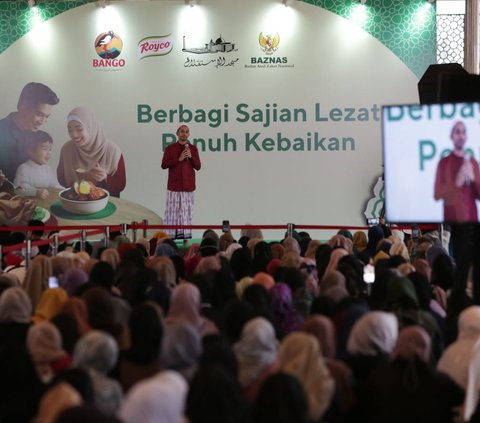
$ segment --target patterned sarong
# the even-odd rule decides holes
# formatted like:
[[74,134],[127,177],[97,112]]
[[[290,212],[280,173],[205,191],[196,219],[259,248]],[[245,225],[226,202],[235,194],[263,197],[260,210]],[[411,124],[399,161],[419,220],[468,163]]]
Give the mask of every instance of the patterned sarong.
[[[165,210],[164,225],[191,225],[192,223],[194,202],[194,192],[183,192],[167,191],[166,205]],[[166,229],[165,231],[172,239],[188,239],[192,238],[192,233],[191,229]]]

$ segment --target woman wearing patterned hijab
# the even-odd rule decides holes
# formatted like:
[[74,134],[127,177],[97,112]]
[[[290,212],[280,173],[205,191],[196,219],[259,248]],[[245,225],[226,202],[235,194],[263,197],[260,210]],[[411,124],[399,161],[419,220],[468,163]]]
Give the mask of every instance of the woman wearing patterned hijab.
[[67,118],[67,127],[71,140],[64,144],[61,150],[57,175],[61,184],[66,187],[71,187],[79,177],[77,169],[81,169],[85,179],[89,180],[99,187],[104,188],[113,196],[118,197],[120,193],[125,187],[126,180],[124,160],[120,148],[106,137],[101,124],[93,112],[83,107],[77,107],[70,112]]

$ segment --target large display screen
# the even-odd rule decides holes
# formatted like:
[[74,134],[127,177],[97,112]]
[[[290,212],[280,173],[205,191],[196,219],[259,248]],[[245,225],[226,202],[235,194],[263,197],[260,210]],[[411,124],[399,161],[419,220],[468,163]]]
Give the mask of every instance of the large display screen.
[[391,105],[382,107],[382,130],[384,162],[385,209],[387,220],[391,222],[406,223],[478,222],[478,200],[480,196],[480,177],[478,164],[480,149],[480,103],[460,103],[417,105]]

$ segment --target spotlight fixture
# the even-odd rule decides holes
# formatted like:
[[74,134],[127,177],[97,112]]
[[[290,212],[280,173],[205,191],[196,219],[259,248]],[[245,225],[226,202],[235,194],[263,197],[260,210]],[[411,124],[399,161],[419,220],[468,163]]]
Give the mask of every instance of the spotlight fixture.
[[98,3],[100,7],[105,8],[107,5],[107,0],[98,0]]
[[192,7],[197,4],[198,4],[198,0],[185,0],[185,4],[190,6],[191,7]]
[[296,2],[296,0],[282,0],[283,4],[287,7],[293,7]]
[[31,8],[35,7],[36,5],[36,0],[28,0],[28,7]]
[[433,4],[435,1],[436,0],[427,0],[428,3]]
[[368,0],[359,0],[360,4],[364,5],[367,1]]

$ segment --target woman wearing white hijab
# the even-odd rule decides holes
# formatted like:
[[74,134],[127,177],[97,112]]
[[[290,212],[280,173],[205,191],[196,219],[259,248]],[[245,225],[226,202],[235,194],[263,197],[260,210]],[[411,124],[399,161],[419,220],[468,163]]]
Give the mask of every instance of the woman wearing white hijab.
[[371,311],[360,318],[353,327],[347,343],[347,350],[350,355],[372,356],[383,355],[388,356],[393,349],[396,343],[398,335],[398,321],[394,314],[381,311]]
[[365,407],[366,402],[364,396],[370,378],[377,370],[388,363],[390,354],[396,345],[399,330],[397,317],[393,313],[389,313],[381,311],[370,311],[365,314],[356,321],[348,338],[347,345],[347,355],[345,359],[346,364],[351,368],[354,378],[354,392],[359,400],[350,411],[350,415],[355,418],[355,421],[368,421],[368,407]]
[[32,304],[26,292],[21,287],[13,287],[7,289],[0,297],[0,324],[7,323],[15,323],[30,324],[32,315]]
[[181,423],[185,421],[183,413],[188,389],[188,385],[185,379],[177,372],[170,370],[165,370],[152,377],[138,383],[132,387],[123,403],[119,412],[119,417],[126,423],[134,423],[138,422],[149,423]]
[[120,192],[125,188],[126,181],[124,160],[120,148],[105,136],[101,124],[93,112],[84,107],[77,107],[68,114],[67,121],[68,132],[71,140],[64,144],[61,150],[57,174],[59,181],[64,187],[71,187],[81,176],[96,185],[109,191],[110,195],[118,197]]

